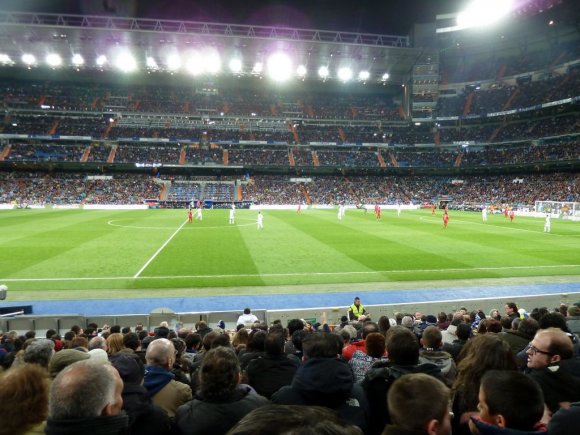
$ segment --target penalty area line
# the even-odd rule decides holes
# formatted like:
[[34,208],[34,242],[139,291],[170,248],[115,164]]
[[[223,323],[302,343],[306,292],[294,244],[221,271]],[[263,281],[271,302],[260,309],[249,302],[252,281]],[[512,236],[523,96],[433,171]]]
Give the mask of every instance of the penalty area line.
[[185,225],[188,221],[186,219],[183,223],[167,240],[153,255],[143,266],[133,277],[134,279],[139,278],[140,275],[159,254],[169,243]]

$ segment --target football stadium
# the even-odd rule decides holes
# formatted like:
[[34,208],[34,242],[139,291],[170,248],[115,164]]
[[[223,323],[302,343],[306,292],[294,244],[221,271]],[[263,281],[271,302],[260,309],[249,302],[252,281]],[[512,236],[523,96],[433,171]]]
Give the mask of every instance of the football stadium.
[[[388,433],[469,433],[497,422],[482,415],[468,427],[466,413],[478,411],[478,388],[494,389],[491,380],[469,377],[477,371],[518,369],[536,380],[544,397],[513,411],[514,416],[543,402],[554,418],[552,434],[579,414],[557,414],[562,402],[580,402],[580,150],[580,4],[572,0],[422,0],[351,3],[290,1],[215,2],[108,0],[101,2],[8,1],[0,5],[0,361],[7,374],[19,366],[44,365],[54,379],[69,363],[85,371],[72,360],[50,369],[61,349],[89,353],[100,348],[125,382],[129,363],[116,359],[115,353],[137,353],[151,409],[148,419],[131,407],[107,413],[66,415],[56,409],[67,400],[38,385],[39,409],[37,422],[14,422],[8,433],[25,433],[33,427],[60,434],[70,419],[79,417],[92,428],[113,417],[116,433]],[[434,398],[451,388],[454,417],[420,419],[422,403],[388,398],[394,367],[407,367],[401,373],[431,373],[421,363],[435,364],[440,385],[421,378],[405,387],[431,389]],[[190,389],[159,398],[151,380],[169,348],[173,377]],[[316,391],[334,391],[331,378],[346,367],[352,387],[339,400],[306,397]],[[227,393],[215,378],[203,380],[205,352],[219,372],[237,371],[238,380]],[[420,356],[405,363],[395,355],[410,330]],[[279,421],[280,405],[320,405],[336,412],[286,408],[278,429],[258,425],[259,420]],[[266,364],[286,353],[294,368],[270,378]],[[569,389],[559,389],[538,371],[561,366]],[[308,369],[304,361],[328,358],[333,341],[342,340],[331,366]],[[390,377],[378,388],[371,372],[384,366]],[[308,379],[308,395],[295,384],[302,370]],[[497,378],[534,390],[532,386],[502,373]],[[477,360],[475,351],[497,355],[497,362]],[[409,417],[395,407],[418,407]],[[508,421],[504,428],[521,429],[528,426]],[[284,432],[312,425],[311,432]],[[541,419],[526,415],[537,428]],[[441,432],[428,432],[435,421]],[[22,372],[31,381],[39,374]]]

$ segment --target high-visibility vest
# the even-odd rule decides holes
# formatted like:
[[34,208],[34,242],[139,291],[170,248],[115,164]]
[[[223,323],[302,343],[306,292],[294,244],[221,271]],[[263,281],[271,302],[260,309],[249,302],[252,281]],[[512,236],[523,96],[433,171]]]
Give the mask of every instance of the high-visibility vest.
[[361,303],[358,307],[354,304],[352,304],[350,308],[356,318],[357,318],[365,312],[364,307]]

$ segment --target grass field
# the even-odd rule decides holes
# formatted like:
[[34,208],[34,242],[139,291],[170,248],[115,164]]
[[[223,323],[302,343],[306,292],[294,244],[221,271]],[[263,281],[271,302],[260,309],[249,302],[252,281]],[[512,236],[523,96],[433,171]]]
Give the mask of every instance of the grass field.
[[11,292],[20,292],[36,299],[94,297],[107,293],[107,297],[120,297],[149,289],[189,289],[214,288],[217,294],[228,294],[229,289],[245,286],[259,286],[266,293],[276,292],[276,286],[379,282],[580,275],[580,223],[552,219],[552,234],[543,233],[543,219],[517,217],[512,224],[501,215],[490,215],[487,224],[483,224],[479,213],[451,211],[449,228],[443,228],[440,210],[434,218],[430,210],[405,211],[398,218],[395,211],[387,210],[379,222],[371,211],[348,210],[344,221],[338,221],[335,210],[305,210],[300,216],[293,211],[264,211],[264,230],[256,229],[256,211],[236,210],[236,225],[228,225],[228,210],[206,210],[202,222],[187,223],[185,210],[100,211],[99,210],[0,210],[0,282],[8,285]]

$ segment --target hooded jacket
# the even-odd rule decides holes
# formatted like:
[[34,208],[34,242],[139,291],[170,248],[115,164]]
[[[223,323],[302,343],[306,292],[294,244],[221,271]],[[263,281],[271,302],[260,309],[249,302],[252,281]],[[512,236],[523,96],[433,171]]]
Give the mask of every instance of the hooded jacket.
[[436,365],[432,363],[426,363],[414,365],[388,365],[391,363],[380,363],[368,371],[361,385],[363,388],[370,406],[370,425],[367,433],[371,435],[381,434],[386,424],[391,423],[386,398],[389,390],[394,381],[405,374],[414,373],[425,373],[433,376],[440,380],[443,380],[440,368]]
[[272,402],[277,404],[323,406],[334,410],[346,421],[359,427],[365,432],[367,426],[368,410],[368,405],[365,395],[359,385],[355,385],[352,372],[347,363],[342,360],[333,358],[313,358],[308,360],[298,369],[291,385],[283,387],[272,396]]

